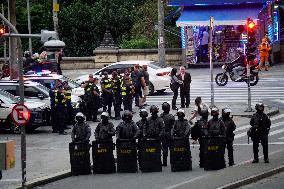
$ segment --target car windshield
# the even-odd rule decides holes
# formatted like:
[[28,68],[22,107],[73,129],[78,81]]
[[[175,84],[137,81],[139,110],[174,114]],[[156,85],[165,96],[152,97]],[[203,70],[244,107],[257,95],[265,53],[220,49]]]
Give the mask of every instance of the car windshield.
[[37,87],[42,91],[50,92],[49,91],[49,89],[45,86],[39,83],[38,82]]
[[11,94],[5,91],[1,90],[0,89],[0,94],[4,99],[5,97],[5,100],[12,104],[15,104],[19,102],[19,98],[18,98]]

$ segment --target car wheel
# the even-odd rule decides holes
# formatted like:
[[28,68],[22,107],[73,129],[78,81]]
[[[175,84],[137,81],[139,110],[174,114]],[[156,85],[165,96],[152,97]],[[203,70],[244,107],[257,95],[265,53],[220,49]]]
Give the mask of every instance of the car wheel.
[[151,82],[149,85],[149,95],[153,95],[155,91],[154,88],[153,84]]

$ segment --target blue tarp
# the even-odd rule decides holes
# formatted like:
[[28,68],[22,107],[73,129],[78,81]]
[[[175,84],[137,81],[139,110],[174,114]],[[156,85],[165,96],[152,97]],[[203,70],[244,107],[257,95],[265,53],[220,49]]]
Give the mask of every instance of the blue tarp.
[[260,11],[262,7],[263,6],[253,6],[247,7],[243,6],[239,6],[235,5],[237,6],[217,6],[195,7],[187,7],[183,10],[182,14],[178,20],[176,21],[177,26],[196,26],[194,25],[201,26],[208,26],[209,24],[210,17],[213,16],[214,20],[214,25],[245,25],[246,23],[247,18],[252,18],[250,19],[256,20]]
[[262,4],[266,3],[267,0],[169,0],[168,6],[196,6],[201,5],[199,6],[205,5],[203,6],[212,5],[226,5],[247,4]]

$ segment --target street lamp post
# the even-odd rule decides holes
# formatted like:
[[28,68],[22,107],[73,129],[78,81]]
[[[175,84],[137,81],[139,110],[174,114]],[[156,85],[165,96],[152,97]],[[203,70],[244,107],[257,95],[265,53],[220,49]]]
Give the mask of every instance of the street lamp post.
[[164,9],[163,0],[158,0],[158,55],[159,63],[165,65],[165,44],[164,27]]

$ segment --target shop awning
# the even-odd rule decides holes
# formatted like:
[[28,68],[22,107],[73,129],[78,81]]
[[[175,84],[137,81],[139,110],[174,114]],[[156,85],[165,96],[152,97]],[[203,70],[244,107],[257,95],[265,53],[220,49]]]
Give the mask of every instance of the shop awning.
[[200,6],[217,5],[232,5],[249,4],[265,4],[267,0],[169,0],[168,2],[168,6]]
[[179,19],[176,21],[177,26],[208,26],[209,22],[210,16],[214,16],[214,25],[245,25],[246,23],[247,18],[252,18],[250,19],[256,20],[260,11],[262,7],[263,6],[244,7],[246,6],[213,6],[215,7],[209,6],[205,6],[207,7],[186,7],[183,12]]

